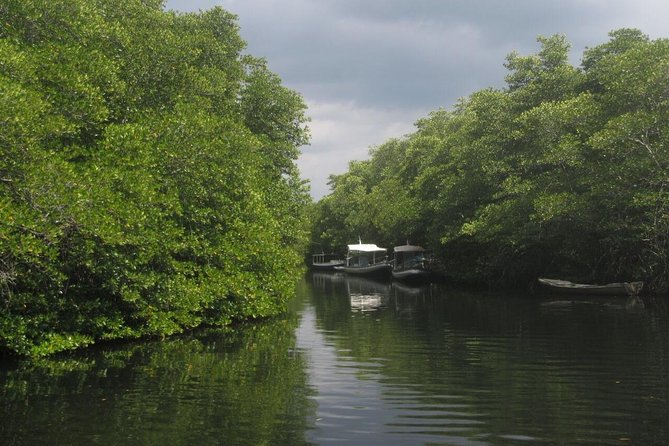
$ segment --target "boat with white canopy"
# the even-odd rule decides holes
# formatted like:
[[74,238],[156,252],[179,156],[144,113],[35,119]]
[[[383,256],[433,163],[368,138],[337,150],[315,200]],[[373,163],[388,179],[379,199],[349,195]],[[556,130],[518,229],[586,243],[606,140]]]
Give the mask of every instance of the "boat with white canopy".
[[345,272],[349,274],[368,275],[384,275],[389,273],[392,265],[387,261],[386,249],[373,244],[363,244],[360,240],[359,243],[348,245],[348,252],[346,258],[346,265],[335,267],[335,270]]

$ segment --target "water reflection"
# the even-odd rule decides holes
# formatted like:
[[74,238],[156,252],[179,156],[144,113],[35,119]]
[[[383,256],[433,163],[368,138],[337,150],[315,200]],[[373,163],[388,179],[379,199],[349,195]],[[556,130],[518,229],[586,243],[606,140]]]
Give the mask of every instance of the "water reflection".
[[573,298],[566,298],[562,296],[555,297],[541,298],[540,305],[543,311],[571,311],[572,308],[577,306],[590,307],[598,311],[611,311],[615,312],[623,310],[631,312],[643,312],[646,306],[642,298],[638,296],[617,296],[611,297],[593,296],[585,296]]
[[389,296],[390,286],[388,282],[377,281],[372,279],[360,277],[346,277],[347,292],[350,300],[351,311],[368,312],[372,312],[381,308],[386,305]]
[[[616,299],[608,300],[543,301],[528,297],[461,292],[433,284],[415,289],[395,282],[380,284],[355,279],[345,287],[341,282],[351,278],[335,277],[343,294],[320,297],[316,291],[309,297],[314,310],[309,319],[323,347],[310,361],[317,374],[311,377],[318,399],[317,422],[308,439],[316,443],[501,445],[520,444],[666,444],[669,421],[667,397],[669,363],[666,307],[660,306],[651,311],[643,300]],[[379,295],[381,302],[370,317],[341,304],[359,291],[362,296]]]
[[538,300],[527,296],[464,292],[433,283],[418,287],[321,272],[305,277],[288,316],[224,333],[209,331],[178,338],[91,349],[63,358],[34,363],[0,363],[0,444],[157,444],[310,445],[332,444],[387,445],[540,445],[669,444],[669,309],[666,301],[647,299]]
[[293,318],[243,328],[231,333],[209,332],[161,342],[156,341],[85,351],[67,358],[45,360],[38,363],[3,364],[0,374],[0,436],[3,445],[42,444],[88,445],[93,444],[232,444],[247,445],[270,444],[306,444],[305,432],[314,412],[304,358],[296,347],[295,330],[298,321]]

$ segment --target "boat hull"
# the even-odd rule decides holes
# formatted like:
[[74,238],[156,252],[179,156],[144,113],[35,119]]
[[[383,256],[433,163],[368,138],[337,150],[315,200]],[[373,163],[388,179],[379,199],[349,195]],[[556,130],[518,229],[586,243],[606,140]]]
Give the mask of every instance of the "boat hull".
[[540,277],[539,282],[548,289],[564,294],[579,295],[623,296],[636,295],[641,291],[644,282],[627,282],[613,283],[602,285],[593,285],[573,283],[568,281],[552,279],[541,279]]
[[345,265],[345,262],[343,261],[336,262],[332,261],[333,262],[319,263],[312,263],[311,267],[313,270],[322,271],[334,271],[337,267]]
[[339,271],[354,275],[373,275],[377,276],[382,275],[387,275],[390,271],[391,268],[389,264],[385,263],[377,264],[365,266],[339,266],[334,269],[337,271]]
[[419,268],[409,268],[402,270],[393,270],[392,273],[393,278],[405,282],[421,282],[425,281],[429,278],[430,274],[427,270]]

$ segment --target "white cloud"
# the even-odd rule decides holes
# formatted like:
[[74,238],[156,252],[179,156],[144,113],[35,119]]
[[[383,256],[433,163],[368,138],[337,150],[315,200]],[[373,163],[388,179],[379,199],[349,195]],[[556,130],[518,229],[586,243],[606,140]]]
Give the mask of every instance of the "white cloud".
[[351,101],[346,102],[308,103],[312,119],[311,128],[313,137],[311,146],[303,148],[303,153],[298,161],[298,165],[305,179],[310,179],[312,186],[312,196],[319,198],[328,193],[327,181],[328,175],[346,172],[349,161],[367,159],[369,148],[381,144],[391,138],[400,137],[413,131],[413,123],[428,112],[424,110],[387,109],[363,107]]

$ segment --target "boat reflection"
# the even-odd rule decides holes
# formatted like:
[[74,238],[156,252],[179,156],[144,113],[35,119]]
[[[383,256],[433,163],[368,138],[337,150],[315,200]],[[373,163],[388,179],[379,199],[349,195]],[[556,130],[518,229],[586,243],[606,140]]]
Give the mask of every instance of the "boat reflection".
[[314,287],[320,289],[325,289],[330,287],[336,284],[341,284],[345,282],[346,278],[345,274],[337,272],[310,272],[311,282]]
[[563,297],[558,297],[545,299],[539,306],[545,311],[556,312],[567,311],[579,307],[589,307],[596,308],[601,311],[607,311],[605,310],[616,311],[639,312],[645,311],[645,304],[642,298],[638,296],[618,297],[612,297],[599,297],[591,299],[585,299],[581,298],[575,299],[566,299]]
[[395,296],[420,296],[430,292],[431,286],[430,284],[409,284],[404,282],[394,281],[392,285],[393,292]]
[[370,312],[385,308],[412,307],[416,300],[423,300],[432,296],[434,285],[430,284],[412,285],[397,281],[378,279],[367,277],[346,275],[342,273],[320,272],[312,272],[310,275],[313,288],[328,294],[338,293],[348,296],[350,303],[350,310],[354,312]]
[[390,295],[391,287],[390,282],[378,281],[370,278],[355,276],[346,276],[345,278],[347,289],[347,293],[350,299],[351,311],[358,312],[368,312],[375,311],[386,306]]

